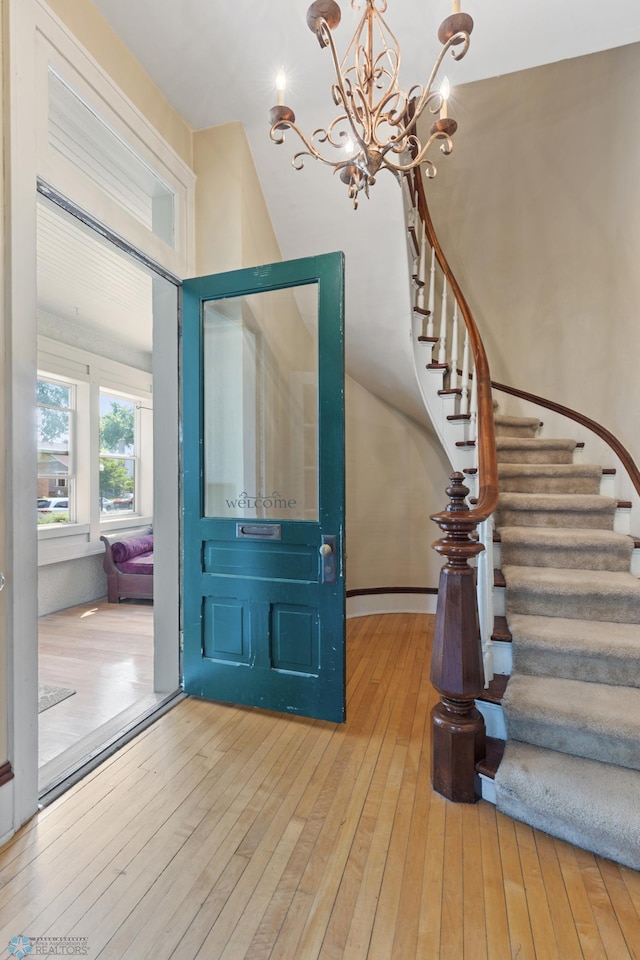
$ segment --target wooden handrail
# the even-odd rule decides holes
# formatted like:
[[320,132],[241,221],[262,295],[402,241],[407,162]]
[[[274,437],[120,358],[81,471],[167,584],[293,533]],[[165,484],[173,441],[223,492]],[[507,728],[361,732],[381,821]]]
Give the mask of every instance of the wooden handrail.
[[533,403],[560,414],[585,427],[602,439],[613,451],[625,468],[636,491],[640,496],[640,471],[631,454],[617,437],[602,425],[577,411],[563,405],[528,392],[517,389],[507,385],[492,381],[491,384],[494,389]]
[[477,763],[485,758],[486,740],[484,721],[474,703],[484,690],[483,654],[478,619],[475,572],[469,561],[485,549],[474,536],[477,525],[492,516],[498,504],[498,473],[490,370],[482,340],[468,304],[442,250],[432,222],[424,191],[419,167],[410,186],[413,200],[424,226],[426,236],[449,286],[455,297],[465,326],[474,360],[477,397],[478,501],[471,510],[467,502],[468,491],[461,473],[453,473],[447,492],[449,503],[445,510],[432,516],[445,535],[432,546],[446,559],[440,575],[430,678],[441,698],[432,711],[432,756],[431,779],[434,790],[454,801],[470,803],[478,799],[475,771]]
[[420,168],[414,172],[414,185],[418,211],[426,230],[428,239],[435,252],[436,258],[458,303],[459,309],[469,334],[469,339],[474,358],[478,395],[478,469],[479,483],[478,502],[470,514],[477,523],[487,519],[495,510],[498,500],[498,477],[491,375],[484,345],[469,306],[443,252],[433,225],[424,190]]

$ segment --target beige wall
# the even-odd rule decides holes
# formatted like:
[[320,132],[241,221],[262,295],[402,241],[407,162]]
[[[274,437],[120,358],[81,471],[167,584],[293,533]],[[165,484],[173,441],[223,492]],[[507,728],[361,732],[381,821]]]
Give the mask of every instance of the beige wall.
[[260,187],[244,130],[239,122],[195,132],[193,136],[193,168],[196,174],[196,268],[198,276],[282,260],[280,250]]
[[97,8],[88,0],[46,0],[49,6],[164,138],[187,164],[192,165],[192,132],[190,127],[160,92],[156,85],[116,34]]
[[349,589],[384,587],[437,587],[441,563],[431,544],[439,534],[438,528],[429,518],[431,513],[444,508],[447,502],[445,491],[451,470],[437,441],[404,415],[377,398],[349,377],[346,384],[347,524],[347,585]]
[[640,402],[640,380],[636,374],[640,352],[640,180],[640,123],[634,106],[640,86],[640,44],[463,86],[453,91],[451,113],[460,123],[452,156],[441,159],[437,178],[427,187],[436,228],[451,264],[475,312],[485,337],[493,378],[574,407],[613,430],[640,462],[640,442],[635,421]]

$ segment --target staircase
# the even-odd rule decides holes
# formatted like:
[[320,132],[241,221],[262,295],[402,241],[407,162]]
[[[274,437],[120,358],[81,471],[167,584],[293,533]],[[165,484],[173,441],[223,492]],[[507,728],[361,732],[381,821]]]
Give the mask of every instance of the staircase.
[[[640,870],[640,562],[640,544],[628,534],[631,503],[615,498],[613,470],[581,462],[583,442],[542,432],[539,418],[517,415],[495,415],[493,424],[500,494],[494,516],[480,516],[479,539],[486,549],[479,554],[477,572],[479,627],[487,688],[477,699],[489,736],[507,741],[488,740],[487,759],[478,765],[485,797],[493,800],[501,811],[556,836]],[[452,463],[482,500],[483,476],[476,449],[482,442],[483,424],[479,421],[474,367],[468,356],[468,334],[458,332],[457,305],[447,304],[447,264],[442,265],[444,276],[438,283],[436,259],[420,230],[423,213],[417,187],[406,189],[410,252],[414,257],[413,280],[417,290],[414,320],[414,349],[417,376],[431,420]],[[444,703],[459,705],[469,696],[461,668],[459,690],[452,695],[431,675]],[[463,521],[458,492],[447,509]],[[623,447],[616,464],[627,467],[631,459]],[[478,498],[468,497],[473,512]]]
[[635,541],[627,534],[614,530],[617,501],[600,493],[602,466],[573,463],[576,441],[538,438],[540,423],[535,419],[495,416],[496,440],[501,493],[495,519],[507,622],[513,649],[513,668],[502,702],[508,742],[494,782],[498,809],[547,832],[640,870],[640,630],[640,581],[629,572]]

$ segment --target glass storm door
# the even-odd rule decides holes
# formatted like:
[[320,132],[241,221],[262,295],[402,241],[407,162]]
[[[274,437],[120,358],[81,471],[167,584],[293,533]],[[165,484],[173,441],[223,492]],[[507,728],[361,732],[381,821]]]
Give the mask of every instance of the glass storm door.
[[183,667],[185,693],[205,698],[341,722],[345,716],[344,473],[343,255],[338,253],[184,281],[183,292]]

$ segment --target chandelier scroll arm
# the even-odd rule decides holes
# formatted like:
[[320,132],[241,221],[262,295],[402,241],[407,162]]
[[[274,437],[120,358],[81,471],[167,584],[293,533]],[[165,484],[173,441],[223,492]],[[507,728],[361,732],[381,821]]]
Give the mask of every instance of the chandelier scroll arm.
[[[433,66],[427,83],[422,90],[422,94],[415,103],[414,112],[404,129],[398,131],[394,141],[399,142],[414,132],[419,118],[428,102],[438,96],[437,92],[432,90],[433,84],[443,61],[449,49],[460,42],[461,34],[458,33],[449,38],[443,46]],[[383,149],[384,156],[393,147],[393,141]],[[468,49],[469,35],[465,34],[466,40]],[[412,91],[419,88],[415,85],[409,92],[409,96]]]
[[405,173],[425,162],[426,155],[433,143],[437,140],[443,141],[440,148],[443,153],[447,155],[451,153],[453,149],[453,142],[450,136],[446,133],[438,131],[430,135],[424,145],[421,145],[419,140],[416,137],[413,144],[418,147],[418,151],[415,157],[408,164],[395,163],[388,159],[386,154],[384,158],[384,166],[393,171],[399,173]]
[[[274,144],[280,145],[285,142],[285,129],[294,131],[307,149],[297,152],[292,159],[292,165],[299,170],[304,166],[304,160],[299,163],[300,158],[308,156],[319,161],[328,166],[336,168],[343,163],[342,159],[335,161],[327,158],[313,145],[313,141],[317,136],[322,143],[327,141],[335,147],[335,143],[330,139],[327,129],[317,128],[308,139],[295,122],[287,121],[274,123],[270,131],[270,138]],[[346,116],[337,119],[345,120]]]

